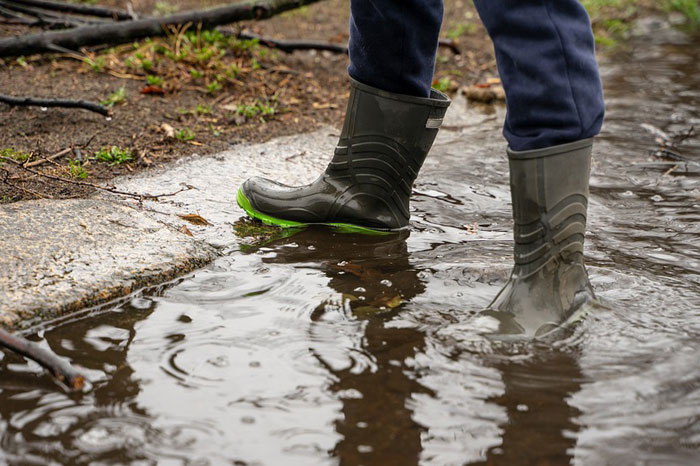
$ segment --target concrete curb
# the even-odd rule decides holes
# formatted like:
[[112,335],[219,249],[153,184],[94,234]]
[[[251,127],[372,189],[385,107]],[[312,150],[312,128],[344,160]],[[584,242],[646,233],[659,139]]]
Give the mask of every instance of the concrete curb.
[[110,200],[81,199],[77,200],[44,200],[20,202],[0,207],[0,326],[12,330],[30,327],[42,321],[52,319],[124,296],[142,287],[152,286],[172,279],[204,265],[217,256],[215,248],[177,231],[175,227],[150,219],[133,208]]

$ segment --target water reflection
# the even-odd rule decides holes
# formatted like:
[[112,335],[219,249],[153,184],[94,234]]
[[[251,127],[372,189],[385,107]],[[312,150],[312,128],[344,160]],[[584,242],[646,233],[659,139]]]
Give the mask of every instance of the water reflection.
[[[363,323],[362,331],[355,335],[354,351],[358,354],[350,365],[324,360],[324,347],[311,348],[315,355],[332,376],[333,381],[328,387],[342,402],[342,417],[334,425],[342,438],[331,452],[342,464],[407,465],[446,460],[444,455],[431,458],[423,452],[424,443],[430,443],[431,428],[440,427],[427,416],[418,421],[414,409],[417,399],[449,399],[443,387],[421,384],[421,371],[414,362],[428,354],[428,332],[420,327],[396,325],[406,304],[425,291],[430,274],[413,264],[406,245],[407,236],[373,237],[333,234],[323,230],[311,229],[266,245],[279,253],[264,262],[291,264],[315,263],[329,277],[329,285],[338,295],[320,305],[312,314],[311,333],[334,330],[326,326],[340,317],[358,320]],[[568,397],[578,391],[583,378],[572,350],[560,351],[547,346],[533,348],[527,345],[525,353],[507,354],[513,347],[505,346],[485,360],[483,370],[491,369],[490,378],[502,382],[499,395],[484,400],[494,406],[487,409],[505,412],[507,421],[501,423],[502,434],[486,452],[474,448],[460,461],[454,451],[450,460],[436,464],[466,464],[469,457],[486,456],[484,461],[476,461],[472,464],[567,464],[571,458],[578,428],[574,421],[579,412],[567,404]],[[451,347],[451,356],[459,365],[461,351],[459,345]],[[462,321],[454,332],[469,332]],[[436,364],[432,371],[442,370],[438,358],[430,357]],[[463,398],[474,397],[473,393],[461,392]],[[478,418],[481,413],[475,412],[470,415]]]
[[79,464],[94,461],[121,462],[143,459],[147,456],[137,446],[146,442],[146,438],[152,435],[147,412],[134,403],[140,389],[139,382],[127,361],[127,355],[136,335],[136,326],[153,312],[152,301],[136,299],[132,303],[142,306],[124,305],[119,312],[109,312],[99,318],[100,324],[96,326],[92,319],[77,320],[66,327],[57,327],[43,342],[59,355],[77,363],[83,368],[94,388],[86,395],[65,393],[48,375],[34,364],[13,355],[6,356],[0,363],[0,393],[0,415],[6,422],[2,438],[2,449],[10,460],[28,464],[45,464],[49,460],[63,464]]
[[579,426],[573,421],[580,412],[569,405],[568,398],[580,389],[583,378],[576,359],[571,353],[541,348],[533,359],[525,362],[508,361],[493,364],[501,373],[504,386],[504,394],[492,401],[506,408],[508,420],[502,427],[503,431],[501,444],[488,450],[486,461],[473,464],[500,465],[548,465],[571,464]]
[[[408,234],[373,237],[337,234],[317,229],[310,229],[270,245],[281,253],[265,261],[275,263],[317,263],[330,280],[329,285],[339,296],[320,304],[312,314],[311,334],[334,330],[328,326],[340,315],[362,321],[362,332],[354,336],[356,357],[351,365],[338,364],[332,358],[326,359],[323,347],[311,348],[315,355],[332,376],[329,390],[342,400],[342,418],[335,423],[336,430],[342,437],[331,452],[344,464],[404,464],[418,464],[424,427],[414,421],[408,403],[414,393],[432,393],[417,382],[404,362],[412,358],[425,347],[425,333],[413,328],[393,328],[386,325],[402,310],[402,305],[424,291],[424,283],[419,279],[417,270],[410,264],[406,241]],[[298,247],[284,250],[285,244],[293,243]]]

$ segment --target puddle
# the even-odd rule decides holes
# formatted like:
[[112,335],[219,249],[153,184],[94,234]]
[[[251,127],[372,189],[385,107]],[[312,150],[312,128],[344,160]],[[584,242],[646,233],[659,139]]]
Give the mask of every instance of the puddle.
[[192,163],[149,181],[154,191],[185,178],[203,187],[186,199],[149,206],[165,213],[199,213],[216,225],[190,228],[226,252],[215,263],[160,290],[141,295],[98,316],[70,321],[33,337],[86,369],[94,389],[82,396],[67,396],[34,364],[0,352],[0,458],[8,464],[353,464],[434,464],[693,464],[697,459],[700,437],[700,175],[700,137],[689,137],[677,151],[684,160],[653,157],[655,127],[671,137],[700,125],[700,41],[676,36],[673,41],[645,43],[603,65],[609,118],[595,149],[587,255],[593,286],[608,309],[595,311],[570,337],[555,344],[494,345],[478,337],[486,322],[477,315],[504,283],[512,260],[507,166],[498,118],[464,108],[459,100],[418,181],[413,199],[413,231],[406,237],[361,237],[314,229],[248,246],[235,238],[231,224],[242,214],[232,204],[235,185],[254,171],[304,178],[324,165],[324,151],[333,143],[330,129],[311,137],[317,142],[305,149],[303,137],[280,143],[278,149],[299,155],[280,163],[278,154],[240,153]]

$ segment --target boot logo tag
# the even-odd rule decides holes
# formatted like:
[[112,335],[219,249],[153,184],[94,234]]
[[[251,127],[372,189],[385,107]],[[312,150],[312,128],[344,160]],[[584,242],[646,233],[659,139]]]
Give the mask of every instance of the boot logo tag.
[[438,129],[441,127],[443,120],[442,118],[429,118],[426,123],[426,128],[429,129]]

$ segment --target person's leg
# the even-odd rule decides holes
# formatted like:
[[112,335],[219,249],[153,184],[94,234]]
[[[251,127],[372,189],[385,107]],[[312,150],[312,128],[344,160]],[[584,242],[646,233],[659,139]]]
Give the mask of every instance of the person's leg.
[[603,122],[604,108],[601,83],[594,52],[594,42],[588,15],[578,0],[475,0],[475,5],[494,43],[499,70],[507,96],[507,117],[503,133],[509,144],[510,175],[514,222],[514,266],[511,278],[490,306],[491,311],[502,323],[501,332],[533,336],[549,334],[564,322],[576,318],[594,297],[583,261],[583,245],[585,232],[592,139],[599,131]]
[[474,3],[485,26],[493,41],[500,75],[506,92],[508,109],[504,133],[511,150],[522,151],[549,147],[589,138],[598,134],[603,122],[604,110],[602,87],[594,50],[594,39],[587,12],[578,0],[475,0]]
[[348,72],[353,79],[376,88],[393,93],[429,97],[433,75],[439,35],[443,14],[443,0],[351,0],[351,10],[349,52],[351,62]]
[[247,180],[240,189],[237,198],[239,205],[251,216],[268,223],[284,227],[318,224],[347,227],[355,231],[366,229],[389,231],[406,229],[410,217],[409,200],[413,184],[437,133],[450,101],[444,94],[430,89],[442,15],[442,0],[352,0],[352,10],[349,72],[351,76],[350,93],[345,121],[333,158],[324,173],[312,184],[300,187],[291,187],[258,177]]

